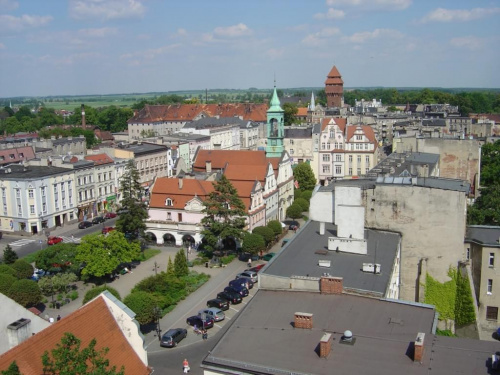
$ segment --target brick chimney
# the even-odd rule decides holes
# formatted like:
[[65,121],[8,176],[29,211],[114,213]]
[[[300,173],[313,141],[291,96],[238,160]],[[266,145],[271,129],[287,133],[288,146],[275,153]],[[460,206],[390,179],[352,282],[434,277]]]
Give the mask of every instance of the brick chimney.
[[294,328],[311,329],[313,328],[313,314],[309,313],[296,312],[294,315]]
[[86,127],[85,110],[84,104],[81,104],[81,114],[82,128],[85,129]]
[[320,280],[320,290],[321,294],[342,294],[343,290],[343,277],[322,276]]
[[183,177],[179,177],[178,180],[178,185],[180,191],[183,187]]
[[209,160],[207,161],[206,162],[206,171],[207,173],[211,173],[212,172],[212,168],[211,161]]
[[32,336],[31,327],[31,319],[22,318],[12,323],[7,326],[7,336],[10,349],[18,345],[27,339]]
[[423,333],[419,332],[414,343],[414,362],[422,362],[422,361],[424,354],[424,347],[425,333]]
[[320,358],[327,358],[331,350],[332,336],[330,333],[324,333],[324,334],[321,339],[320,344]]

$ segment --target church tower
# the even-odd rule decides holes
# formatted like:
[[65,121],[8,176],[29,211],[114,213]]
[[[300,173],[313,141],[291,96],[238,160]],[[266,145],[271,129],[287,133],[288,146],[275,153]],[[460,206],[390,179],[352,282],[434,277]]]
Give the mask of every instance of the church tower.
[[284,150],[284,110],[281,108],[279,99],[277,93],[276,86],[274,86],[274,90],[269,109],[267,111],[267,138],[266,157],[281,157]]
[[325,91],[327,98],[327,104],[328,108],[338,107],[338,108],[342,107],[343,103],[343,81],[339,72],[334,65],[327,77],[325,84]]

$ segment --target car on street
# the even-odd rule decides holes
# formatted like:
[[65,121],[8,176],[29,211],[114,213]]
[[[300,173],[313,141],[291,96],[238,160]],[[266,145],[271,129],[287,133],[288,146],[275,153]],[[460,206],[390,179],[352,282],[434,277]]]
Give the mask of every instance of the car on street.
[[256,273],[260,272],[260,270],[267,264],[263,263],[265,264],[260,264],[254,267],[248,269],[245,271],[252,271]]
[[262,257],[262,260],[266,261],[270,261],[276,254],[277,253],[271,252],[266,254]]
[[245,297],[249,295],[249,292],[247,288],[239,285],[235,285],[233,286],[229,286],[224,288],[224,291],[229,292],[233,292],[237,293],[243,297]]
[[238,304],[242,302],[242,296],[237,293],[229,291],[224,291],[217,294],[217,298],[226,300],[230,303],[233,304]]
[[105,214],[104,217],[106,219],[111,219],[117,217],[117,214],[113,212],[109,212]]
[[47,239],[47,245],[54,245],[58,243],[63,242],[63,238],[56,236],[49,236]]
[[78,226],[79,229],[84,229],[92,226],[93,225],[92,222],[88,221],[83,221],[79,223]]
[[246,277],[251,279],[254,283],[257,282],[258,278],[257,273],[258,272],[252,271],[247,270],[247,271],[242,272],[236,275],[236,279],[242,277]]
[[183,328],[173,328],[175,329],[170,329],[165,333],[163,334],[160,342],[160,346],[165,347],[173,347],[177,346],[177,344],[187,336],[187,330]]
[[233,287],[234,286],[239,286],[237,285],[244,287],[248,289],[252,289],[254,285],[254,284],[252,280],[248,278],[237,278],[239,279],[232,280],[229,282],[229,286]]
[[250,258],[253,261],[258,261],[259,259],[259,258],[258,254],[252,254],[244,252],[239,255],[238,259],[241,261],[247,262]]
[[105,220],[104,217],[100,216],[95,216],[97,217],[93,218],[92,222],[94,225],[97,224],[104,223]]
[[216,299],[211,299],[207,301],[207,307],[211,308],[211,307],[220,309],[221,310],[225,311],[229,309],[229,303],[227,300],[223,299],[215,298]]
[[110,232],[115,230],[117,228],[113,227],[104,227],[101,232],[103,233],[101,234],[105,234],[110,233]]
[[195,326],[199,329],[206,328],[204,329],[212,328],[214,324],[214,319],[210,317],[207,316],[205,320],[203,321],[200,317],[196,315],[197,316],[192,316],[187,318],[186,322],[188,325]]
[[225,319],[225,313],[221,310],[217,308],[205,308],[207,309],[203,309],[198,312],[198,316],[202,317],[203,314],[210,317],[216,322],[217,322],[221,321]]

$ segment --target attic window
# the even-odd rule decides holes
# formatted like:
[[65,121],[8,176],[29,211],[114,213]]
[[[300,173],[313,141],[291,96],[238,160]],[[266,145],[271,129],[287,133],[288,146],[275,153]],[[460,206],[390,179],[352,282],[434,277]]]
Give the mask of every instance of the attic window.
[[171,198],[167,198],[166,201],[166,206],[173,206],[173,200]]

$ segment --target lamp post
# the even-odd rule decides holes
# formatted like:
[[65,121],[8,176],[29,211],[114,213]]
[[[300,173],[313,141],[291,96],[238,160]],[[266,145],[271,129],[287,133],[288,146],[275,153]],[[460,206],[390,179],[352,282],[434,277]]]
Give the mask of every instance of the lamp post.
[[157,275],[157,271],[159,267],[157,264],[156,260],[154,263],[154,268],[155,276]]

